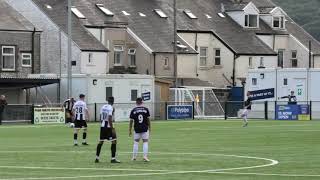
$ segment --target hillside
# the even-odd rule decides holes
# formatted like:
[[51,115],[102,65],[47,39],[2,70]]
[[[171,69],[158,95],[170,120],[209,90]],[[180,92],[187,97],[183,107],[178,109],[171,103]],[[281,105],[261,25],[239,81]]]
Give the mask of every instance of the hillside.
[[274,4],[275,3],[284,9],[288,14],[291,18],[299,24],[311,34],[320,41],[320,0],[273,0]]

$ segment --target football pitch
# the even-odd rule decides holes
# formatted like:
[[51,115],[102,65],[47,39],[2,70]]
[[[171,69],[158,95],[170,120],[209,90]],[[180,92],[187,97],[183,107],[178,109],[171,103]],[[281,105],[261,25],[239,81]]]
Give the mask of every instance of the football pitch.
[[[128,137],[128,123],[117,123],[116,127],[118,135],[118,158],[123,163],[119,164],[110,164],[110,144],[105,142],[101,154],[101,161],[98,165],[94,163],[96,146],[99,133],[99,125],[95,123],[89,124],[88,140],[89,146],[73,147],[73,130],[62,125],[33,126],[29,125],[9,125],[0,127],[0,180],[79,179],[98,180],[102,179],[125,180],[139,180],[143,179],[162,180],[254,180],[313,180],[320,179],[320,121],[305,122],[301,121],[250,121],[248,128],[243,128],[241,121],[233,120],[223,121],[213,120],[211,121],[171,121],[153,122],[152,127],[149,158],[152,162],[146,163],[142,161],[142,156],[135,162],[131,161],[132,139]],[[141,143],[138,151],[142,151]]]

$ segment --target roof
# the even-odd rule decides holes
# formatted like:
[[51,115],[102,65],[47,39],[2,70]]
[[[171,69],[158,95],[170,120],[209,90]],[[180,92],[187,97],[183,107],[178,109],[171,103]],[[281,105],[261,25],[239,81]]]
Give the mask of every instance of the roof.
[[[74,0],[74,4],[86,17],[86,21],[82,22],[86,26],[109,26],[113,23],[122,22],[140,39],[155,53],[173,53],[173,18],[159,18],[157,14],[152,10],[165,8],[166,9],[170,8],[166,3],[162,3],[161,0],[116,0],[118,1],[110,0]],[[198,53],[178,36],[177,39],[186,49],[178,49],[178,53],[189,54],[193,54]],[[113,17],[107,16],[96,7],[96,4],[102,4],[112,12],[115,13]],[[128,16],[124,15],[122,11],[125,11],[132,15]],[[172,12],[164,12],[170,17],[172,17]],[[145,17],[140,16],[139,12],[143,13]]]
[[[233,52],[238,55],[267,55],[274,56],[278,54],[266,44],[259,39],[255,34],[291,34],[296,37],[307,47],[310,39],[314,48],[314,53],[320,54],[320,43],[298,25],[294,23],[290,23],[291,19],[287,23],[287,31],[280,31],[274,30],[261,20],[259,29],[245,29],[238,24],[226,14],[220,11],[224,9],[235,10],[244,8],[251,2],[260,10],[264,13],[268,13],[277,6],[270,0],[244,0],[239,4],[233,2],[233,0],[177,0],[177,17],[178,31],[185,32],[199,32],[212,33],[216,38],[220,40]],[[73,4],[83,13],[86,18],[85,20],[80,20],[74,16],[75,35],[74,40],[79,44],[84,46],[88,45],[92,36],[82,26],[99,26],[103,27],[122,22],[127,27],[154,52],[172,53],[173,49],[173,5],[171,0],[77,0],[73,0]],[[42,6],[54,21],[61,25],[65,30],[66,22],[66,9],[64,4],[65,0],[33,0]],[[96,7],[96,4],[102,4],[107,8],[114,13],[114,16],[107,16]],[[179,37],[178,38],[182,45],[187,46],[187,51],[179,51],[179,53],[195,53],[197,52]],[[161,9],[169,18],[161,18],[152,10]],[[190,10],[198,19],[190,19],[184,12],[185,9]],[[48,4],[61,11],[51,11],[43,7],[44,4]],[[125,11],[132,15],[125,15],[121,11]],[[220,17],[217,13],[223,13],[225,17]],[[139,16],[139,12],[145,14],[145,17]],[[211,18],[207,18],[205,14],[208,14]],[[85,35],[89,38],[86,40]]]
[[[286,14],[286,19],[288,20],[286,23],[286,31],[276,31],[272,30],[269,26],[264,29],[264,31],[257,31],[257,33],[265,32],[267,33],[268,32],[274,34],[290,34],[297,38],[304,46],[308,48],[309,46],[309,41],[311,41],[312,48],[312,52],[316,55],[320,55],[320,42],[318,41],[311,35],[299,25],[295,22],[288,16]],[[272,1],[268,0],[252,0],[252,1],[260,10],[263,9],[269,9],[270,11],[277,7]]]
[[26,19],[3,0],[0,0],[0,30],[27,31],[33,31],[35,27],[34,26],[33,24]]
[[[106,26],[106,22],[126,22],[128,27],[154,52],[160,52],[169,53],[173,51],[173,25],[174,27],[172,1],[168,0],[116,0],[92,0],[88,1],[84,0],[74,0],[74,4],[86,17],[86,21],[82,21],[85,25],[94,26]],[[226,44],[235,54],[270,55],[276,55],[276,53],[265,44],[256,36],[254,31],[249,31],[245,30],[241,27],[229,17],[223,18],[219,17],[217,13],[221,12],[221,4],[227,1],[223,0],[199,0],[195,4],[193,0],[177,0],[178,11],[177,16],[178,31],[188,31],[209,32],[213,34]],[[114,13],[114,17],[109,17],[105,15],[97,8],[95,4],[102,4]],[[187,47],[187,51],[181,51],[178,53],[195,53],[197,52],[179,37],[178,40]],[[197,17],[197,19],[192,19],[186,16],[184,12],[185,9],[190,9]],[[153,10],[155,9],[161,9],[169,18],[160,18]],[[146,15],[146,17],[142,17],[138,15],[139,11]],[[213,17],[209,20],[204,14],[206,13]],[[132,15],[127,16],[122,13],[122,11],[125,11]]]
[[231,1],[226,1],[222,4],[224,4],[224,7],[226,11],[242,11],[248,4],[248,2],[234,3]]
[[[179,0],[178,5],[179,9],[183,9],[188,8],[198,16],[198,21],[191,20],[183,14],[179,13],[179,30],[188,31],[193,31],[204,32],[208,31],[212,33],[219,39],[224,42],[227,47],[232,50],[235,54],[242,55],[276,55],[276,53],[269,47],[258,38],[253,30],[249,30],[245,29],[238,24],[225,13],[225,18],[220,17],[217,13],[221,13],[221,4],[223,4],[227,1],[223,0],[197,0],[198,3],[196,3],[192,0]],[[205,13],[209,14],[213,18],[208,19],[204,14]]]
[[59,83],[61,79],[57,78],[34,78],[16,77],[3,77],[3,75],[0,79],[0,88],[21,88],[26,89],[36,87],[43,86],[51,84]]
[[[86,29],[82,24],[81,20],[79,20],[72,12],[72,39],[79,47],[82,51],[97,51],[106,52],[109,50],[100,42],[88,31]],[[65,0],[33,0],[39,7],[42,11],[46,13],[53,22],[56,23],[67,35],[67,1]],[[49,5],[53,8],[47,8],[46,5]]]

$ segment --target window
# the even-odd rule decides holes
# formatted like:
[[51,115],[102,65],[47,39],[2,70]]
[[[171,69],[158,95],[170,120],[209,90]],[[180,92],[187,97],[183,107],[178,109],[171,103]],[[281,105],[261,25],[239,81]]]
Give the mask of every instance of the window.
[[288,85],[288,80],[289,79],[285,78],[283,80],[283,85],[286,86]]
[[167,57],[165,58],[164,59],[164,67],[165,69],[169,69],[169,58]]
[[260,67],[264,67],[264,57],[261,57],[260,60]]
[[278,53],[278,67],[284,68],[283,67],[284,54],[284,50],[280,50],[279,48]]
[[147,16],[143,13],[139,12],[139,14],[141,17],[145,17]]
[[273,17],[273,27],[276,28],[284,29],[285,27],[285,18],[282,16],[278,17]]
[[90,65],[93,61],[93,55],[94,54],[90,53],[88,55],[88,63],[90,63]]
[[218,12],[218,16],[222,18],[225,18],[225,15],[224,14],[220,12],[219,14]]
[[255,86],[257,85],[257,78],[252,78],[252,85]]
[[136,100],[138,97],[138,90],[131,90],[131,101],[136,101]]
[[13,46],[2,46],[2,70],[8,70],[10,71],[15,70],[15,47]]
[[122,12],[125,16],[129,16],[131,14],[125,11],[122,11]]
[[106,101],[108,101],[108,98],[113,96],[113,88],[111,87],[106,87]]
[[291,51],[291,64],[293,68],[299,67],[298,66],[297,51],[295,50],[293,51]]
[[21,54],[22,58],[21,56],[22,60],[22,66],[25,67],[31,67],[32,65],[32,57],[31,53],[23,53]]
[[123,47],[124,46],[115,45],[114,48],[114,65],[118,66],[122,64],[123,50],[124,52]]
[[249,68],[253,68],[252,59],[252,57],[249,57]]
[[207,66],[207,52],[208,48],[206,47],[200,47],[200,66],[205,67],[203,66]]
[[158,9],[154,9],[155,12],[162,18],[168,18],[168,17],[162,10]]
[[130,66],[131,66],[135,67],[136,65],[136,49],[130,48],[132,49],[129,49],[128,53]]
[[258,27],[258,15],[245,15],[245,27],[256,28]]
[[213,17],[208,14],[205,14],[205,16],[209,19],[210,19],[212,18]]
[[219,49],[215,49],[215,65],[221,65],[221,50]]
[[71,10],[77,17],[81,19],[85,19],[86,17],[75,7],[73,6],[72,5]]
[[105,15],[110,16],[114,16],[114,13],[109,10],[110,9],[105,8],[103,4],[96,4],[96,5]]
[[197,19],[197,18],[189,9],[185,9],[184,12],[190,19]]

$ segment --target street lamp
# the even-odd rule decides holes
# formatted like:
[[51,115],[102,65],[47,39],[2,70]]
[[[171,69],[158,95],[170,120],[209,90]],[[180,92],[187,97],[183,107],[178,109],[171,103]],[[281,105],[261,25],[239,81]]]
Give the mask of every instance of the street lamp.
[[177,15],[176,0],[173,0],[174,17],[174,45],[173,49],[174,57],[174,86],[176,89],[178,85],[177,70]]
[[[68,34],[68,45],[67,62],[67,96],[68,98],[72,96],[72,61],[72,50],[71,46],[72,38],[72,13],[71,15],[72,0],[68,0],[68,14],[67,18]],[[61,47],[61,44],[60,45]]]

